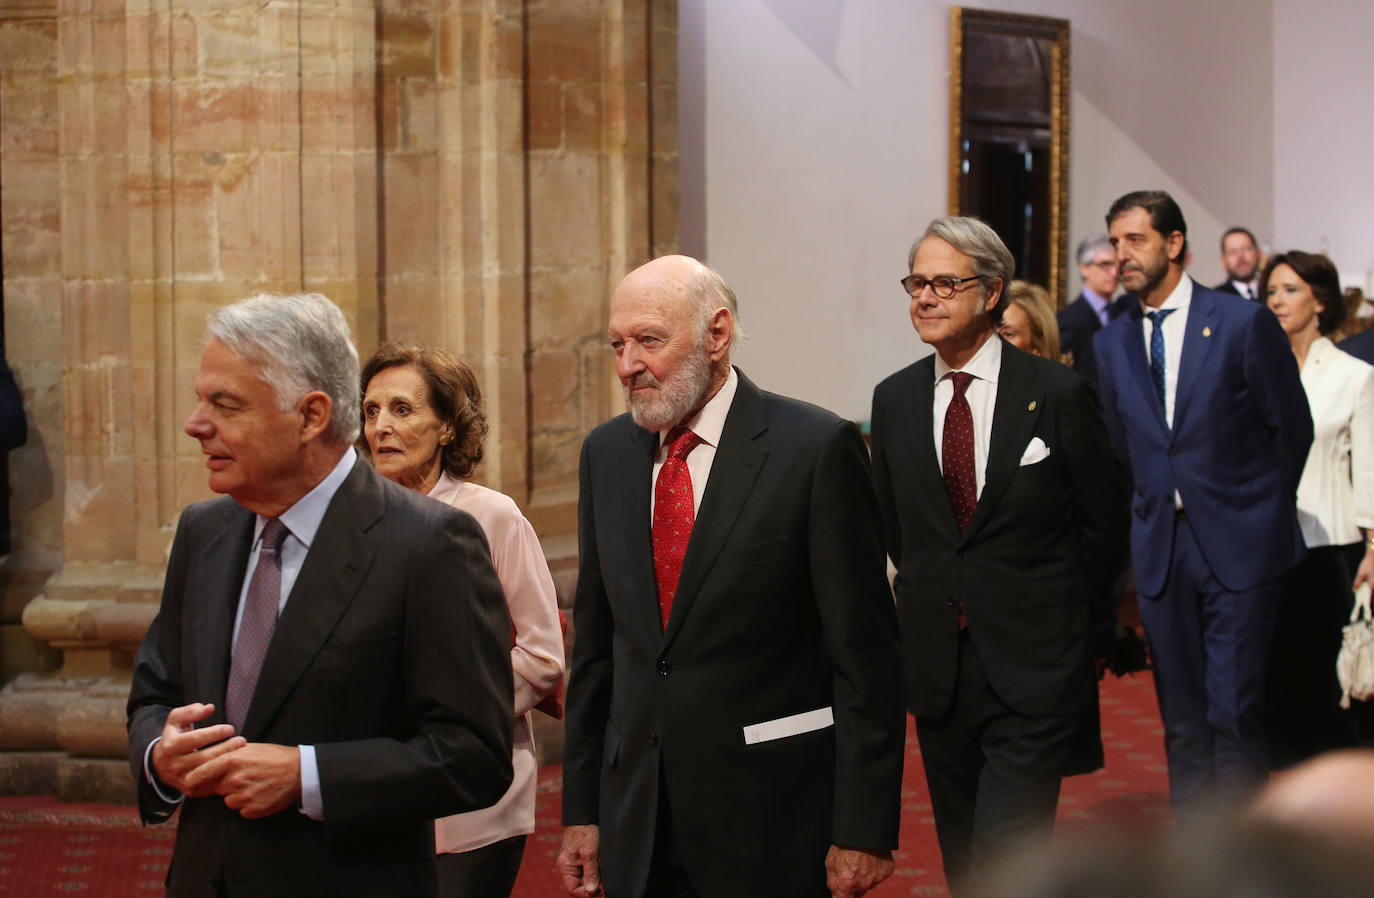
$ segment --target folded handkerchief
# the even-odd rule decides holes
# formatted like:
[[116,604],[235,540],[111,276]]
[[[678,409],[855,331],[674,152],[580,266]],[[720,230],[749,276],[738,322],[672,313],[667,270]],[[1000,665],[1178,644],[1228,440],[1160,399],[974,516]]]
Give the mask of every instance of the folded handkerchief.
[[1019,462],[1020,466],[1025,466],[1035,464],[1050,456],[1051,450],[1040,437],[1033,437],[1027,446]]

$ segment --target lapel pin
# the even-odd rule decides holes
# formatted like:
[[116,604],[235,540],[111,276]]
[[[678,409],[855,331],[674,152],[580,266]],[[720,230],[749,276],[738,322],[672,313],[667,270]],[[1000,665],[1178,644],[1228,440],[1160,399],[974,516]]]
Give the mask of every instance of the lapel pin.
[[1201,334],[1206,338],[1210,338],[1212,332],[1210,326],[1205,326]]
[[1035,411],[1037,404],[1035,400],[1032,400],[1028,406],[1028,411]]

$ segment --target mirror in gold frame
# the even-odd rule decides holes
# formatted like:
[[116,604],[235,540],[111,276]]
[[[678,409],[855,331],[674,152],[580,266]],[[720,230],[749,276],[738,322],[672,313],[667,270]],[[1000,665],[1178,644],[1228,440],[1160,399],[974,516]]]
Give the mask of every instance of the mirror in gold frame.
[[956,7],[952,11],[951,53],[950,214],[977,216],[997,230],[1017,261],[1016,277],[1046,286],[1059,305],[1064,303],[1067,266],[1067,196],[1069,109],[1069,22],[1065,20]]

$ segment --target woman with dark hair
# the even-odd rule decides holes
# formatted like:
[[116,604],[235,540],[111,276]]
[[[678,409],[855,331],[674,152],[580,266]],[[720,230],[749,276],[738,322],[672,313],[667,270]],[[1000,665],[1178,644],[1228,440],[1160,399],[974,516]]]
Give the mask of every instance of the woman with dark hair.
[[1339,349],[1325,336],[1340,327],[1346,311],[1336,267],[1324,256],[1294,250],[1270,258],[1260,279],[1260,292],[1288,335],[1298,363],[1316,432],[1297,491],[1298,518],[1309,555],[1285,580],[1270,661],[1269,688],[1269,737],[1272,767],[1284,768],[1325,750],[1350,744],[1352,723],[1361,742],[1374,735],[1367,727],[1368,708],[1357,707],[1353,722],[1339,711],[1335,661],[1353,602],[1352,588],[1374,579],[1374,368]]
[[530,711],[536,707],[562,713],[547,703],[554,700],[564,674],[562,632],[552,579],[534,530],[508,496],[466,480],[482,457],[487,427],[480,390],[469,366],[443,350],[419,346],[388,344],[375,351],[361,369],[364,449],[379,472],[394,481],[471,514],[483,528],[508,605],[513,626],[511,656],[515,685],[514,782],[496,806],[435,821],[439,896],[509,896],[515,883],[527,835],[534,831],[536,765]]

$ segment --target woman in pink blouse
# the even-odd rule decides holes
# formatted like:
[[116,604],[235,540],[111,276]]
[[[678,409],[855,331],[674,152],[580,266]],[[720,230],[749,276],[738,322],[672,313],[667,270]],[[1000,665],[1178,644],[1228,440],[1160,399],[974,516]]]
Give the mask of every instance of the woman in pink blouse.
[[530,711],[557,693],[564,674],[562,634],[553,583],[536,534],[513,500],[501,493],[466,480],[482,456],[487,427],[480,391],[470,367],[444,350],[412,345],[389,344],[378,349],[362,367],[364,440],[376,469],[389,479],[471,514],[483,528],[508,605],[513,628],[511,655],[515,686],[514,782],[495,807],[436,820],[439,896],[510,896],[518,872],[527,835],[534,831],[536,766]]

